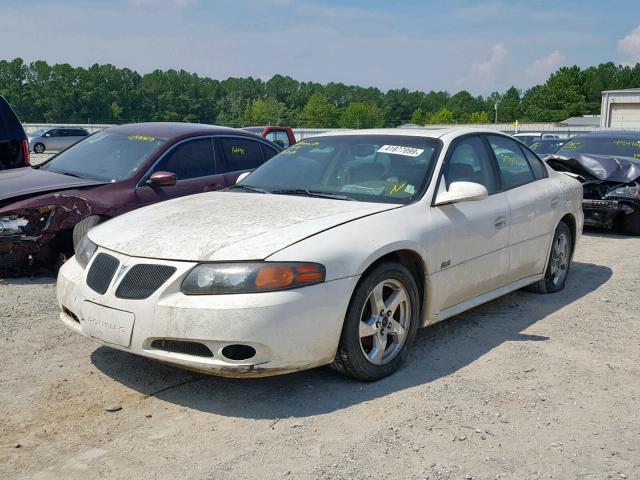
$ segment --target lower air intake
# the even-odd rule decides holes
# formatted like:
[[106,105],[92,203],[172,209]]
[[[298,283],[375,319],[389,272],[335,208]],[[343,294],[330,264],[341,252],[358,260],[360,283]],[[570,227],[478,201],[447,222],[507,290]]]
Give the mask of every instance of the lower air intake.
[[197,342],[163,339],[159,339],[151,341],[151,347],[154,349],[175,353],[204,357],[213,357],[213,353],[203,344]]

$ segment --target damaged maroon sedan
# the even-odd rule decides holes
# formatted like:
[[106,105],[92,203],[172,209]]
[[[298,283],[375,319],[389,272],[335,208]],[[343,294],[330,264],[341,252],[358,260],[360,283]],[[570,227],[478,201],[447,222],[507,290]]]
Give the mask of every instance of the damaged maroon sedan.
[[282,150],[278,145],[241,130],[200,124],[174,123],[141,123],[108,128],[90,136],[39,166],[0,171],[0,274],[24,273],[31,266],[59,267],[73,252],[73,248],[90,228],[115,216],[140,207],[176,197],[220,189],[233,185],[240,174],[252,170]]

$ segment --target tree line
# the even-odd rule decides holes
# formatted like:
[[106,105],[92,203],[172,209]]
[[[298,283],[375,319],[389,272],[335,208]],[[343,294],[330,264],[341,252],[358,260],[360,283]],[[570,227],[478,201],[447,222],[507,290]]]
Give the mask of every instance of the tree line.
[[251,125],[281,125],[324,128],[334,127],[355,128],[393,127],[406,123],[426,124],[487,123],[494,121],[494,105],[498,103],[498,118],[500,122],[556,122],[572,116],[599,114],[602,90],[640,87],[640,62],[634,66],[606,63],[582,69],[578,66],[562,67],[550,76],[545,83],[523,91],[514,86],[503,92],[494,92],[486,97],[473,95],[463,90],[452,95],[445,91],[410,91],[405,88],[382,91],[377,88],[332,83],[300,82],[290,77],[277,74],[267,81],[250,77],[218,80],[179,70],[155,71],[142,75],[131,69],[97,64],[85,68],[62,64],[50,65],[42,60],[26,63],[20,57],[9,61],[0,59],[0,94],[8,99],[23,122],[36,123],[123,123],[145,121],[176,121],[209,123],[237,127]]

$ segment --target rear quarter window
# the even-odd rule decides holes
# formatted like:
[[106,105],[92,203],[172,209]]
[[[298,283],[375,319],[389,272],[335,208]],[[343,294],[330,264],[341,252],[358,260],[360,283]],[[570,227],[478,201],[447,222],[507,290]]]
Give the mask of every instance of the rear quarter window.
[[228,137],[220,139],[220,144],[225,161],[224,172],[230,172],[255,169],[264,162],[262,151],[260,146],[261,142],[243,137]]

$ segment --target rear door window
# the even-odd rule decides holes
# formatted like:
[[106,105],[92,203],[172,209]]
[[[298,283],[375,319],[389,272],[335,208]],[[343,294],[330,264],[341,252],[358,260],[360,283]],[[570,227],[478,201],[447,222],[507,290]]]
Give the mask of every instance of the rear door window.
[[503,189],[508,189],[529,183],[535,180],[533,172],[518,143],[515,141],[505,137],[494,135],[487,135],[487,138],[496,158],[502,181],[501,182]]
[[220,145],[224,159],[223,171],[226,173],[254,169],[261,165],[264,161],[259,141],[242,137],[222,137],[220,140]]
[[178,181],[208,176],[216,174],[216,164],[211,138],[203,138],[201,139],[189,140],[176,146],[154,167],[153,171],[164,171],[174,173]]

